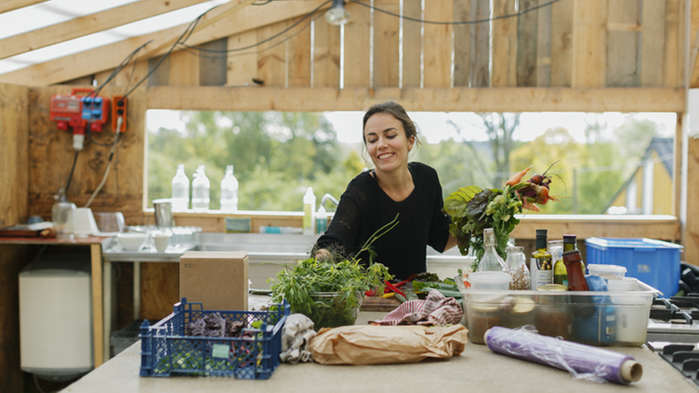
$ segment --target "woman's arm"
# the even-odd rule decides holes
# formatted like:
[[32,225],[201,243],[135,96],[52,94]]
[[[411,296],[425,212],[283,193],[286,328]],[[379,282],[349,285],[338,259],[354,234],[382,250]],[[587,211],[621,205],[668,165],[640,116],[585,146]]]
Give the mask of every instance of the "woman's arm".
[[450,233],[449,236],[447,243],[445,247],[444,252],[458,245],[458,239]]

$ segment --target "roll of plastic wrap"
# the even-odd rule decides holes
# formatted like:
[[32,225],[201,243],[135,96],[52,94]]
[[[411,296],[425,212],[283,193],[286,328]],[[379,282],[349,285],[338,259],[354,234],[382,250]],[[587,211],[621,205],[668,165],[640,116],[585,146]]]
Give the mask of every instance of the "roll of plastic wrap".
[[628,355],[601,348],[576,343],[537,334],[522,328],[516,329],[510,329],[496,326],[488,330],[484,335],[485,343],[491,351],[505,355],[546,365],[568,371],[577,379],[584,379],[598,382],[609,381],[621,384],[627,384],[640,380],[643,372],[641,364],[636,362],[634,358]]

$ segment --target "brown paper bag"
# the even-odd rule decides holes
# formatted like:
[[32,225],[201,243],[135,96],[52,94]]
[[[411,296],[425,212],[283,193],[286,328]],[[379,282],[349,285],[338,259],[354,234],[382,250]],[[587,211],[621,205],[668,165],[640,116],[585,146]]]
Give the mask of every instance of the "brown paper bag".
[[467,329],[461,324],[447,327],[403,326],[346,326],[335,328],[322,328],[310,342],[309,346],[314,361],[323,364],[352,364],[356,365],[402,363],[411,363],[418,362],[426,358],[447,358],[460,355],[463,351],[467,342]]

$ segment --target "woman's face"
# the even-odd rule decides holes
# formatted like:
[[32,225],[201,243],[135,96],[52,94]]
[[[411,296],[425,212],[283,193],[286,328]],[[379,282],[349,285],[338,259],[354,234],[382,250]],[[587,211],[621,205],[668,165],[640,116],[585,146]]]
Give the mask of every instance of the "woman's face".
[[364,131],[364,138],[368,153],[377,171],[385,172],[389,172],[407,165],[408,157],[408,153],[414,145],[415,137],[413,136],[408,139],[402,123],[393,116],[386,113],[378,113],[373,115],[367,120]]

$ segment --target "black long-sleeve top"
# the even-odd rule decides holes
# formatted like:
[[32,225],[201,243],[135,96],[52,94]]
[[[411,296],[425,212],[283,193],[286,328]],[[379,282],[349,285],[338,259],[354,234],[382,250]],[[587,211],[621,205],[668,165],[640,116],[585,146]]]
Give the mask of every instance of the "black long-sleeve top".
[[[398,202],[391,199],[380,187],[373,171],[361,173],[352,180],[341,197],[337,210],[326,232],[317,240],[318,248],[327,248],[334,243],[341,245],[349,257],[355,255],[369,238],[380,228],[390,222],[398,215],[399,224],[375,242],[372,248],[377,254],[374,260],[387,266],[391,274],[400,279],[407,279],[411,274],[426,272],[426,246],[429,245],[439,252],[443,252],[448,242],[450,217],[442,212],[443,205],[442,190],[437,173],[433,168],[418,162],[410,162],[408,167],[412,176],[415,188],[405,200]],[[356,256],[366,265],[369,261],[369,253],[363,252]]]

